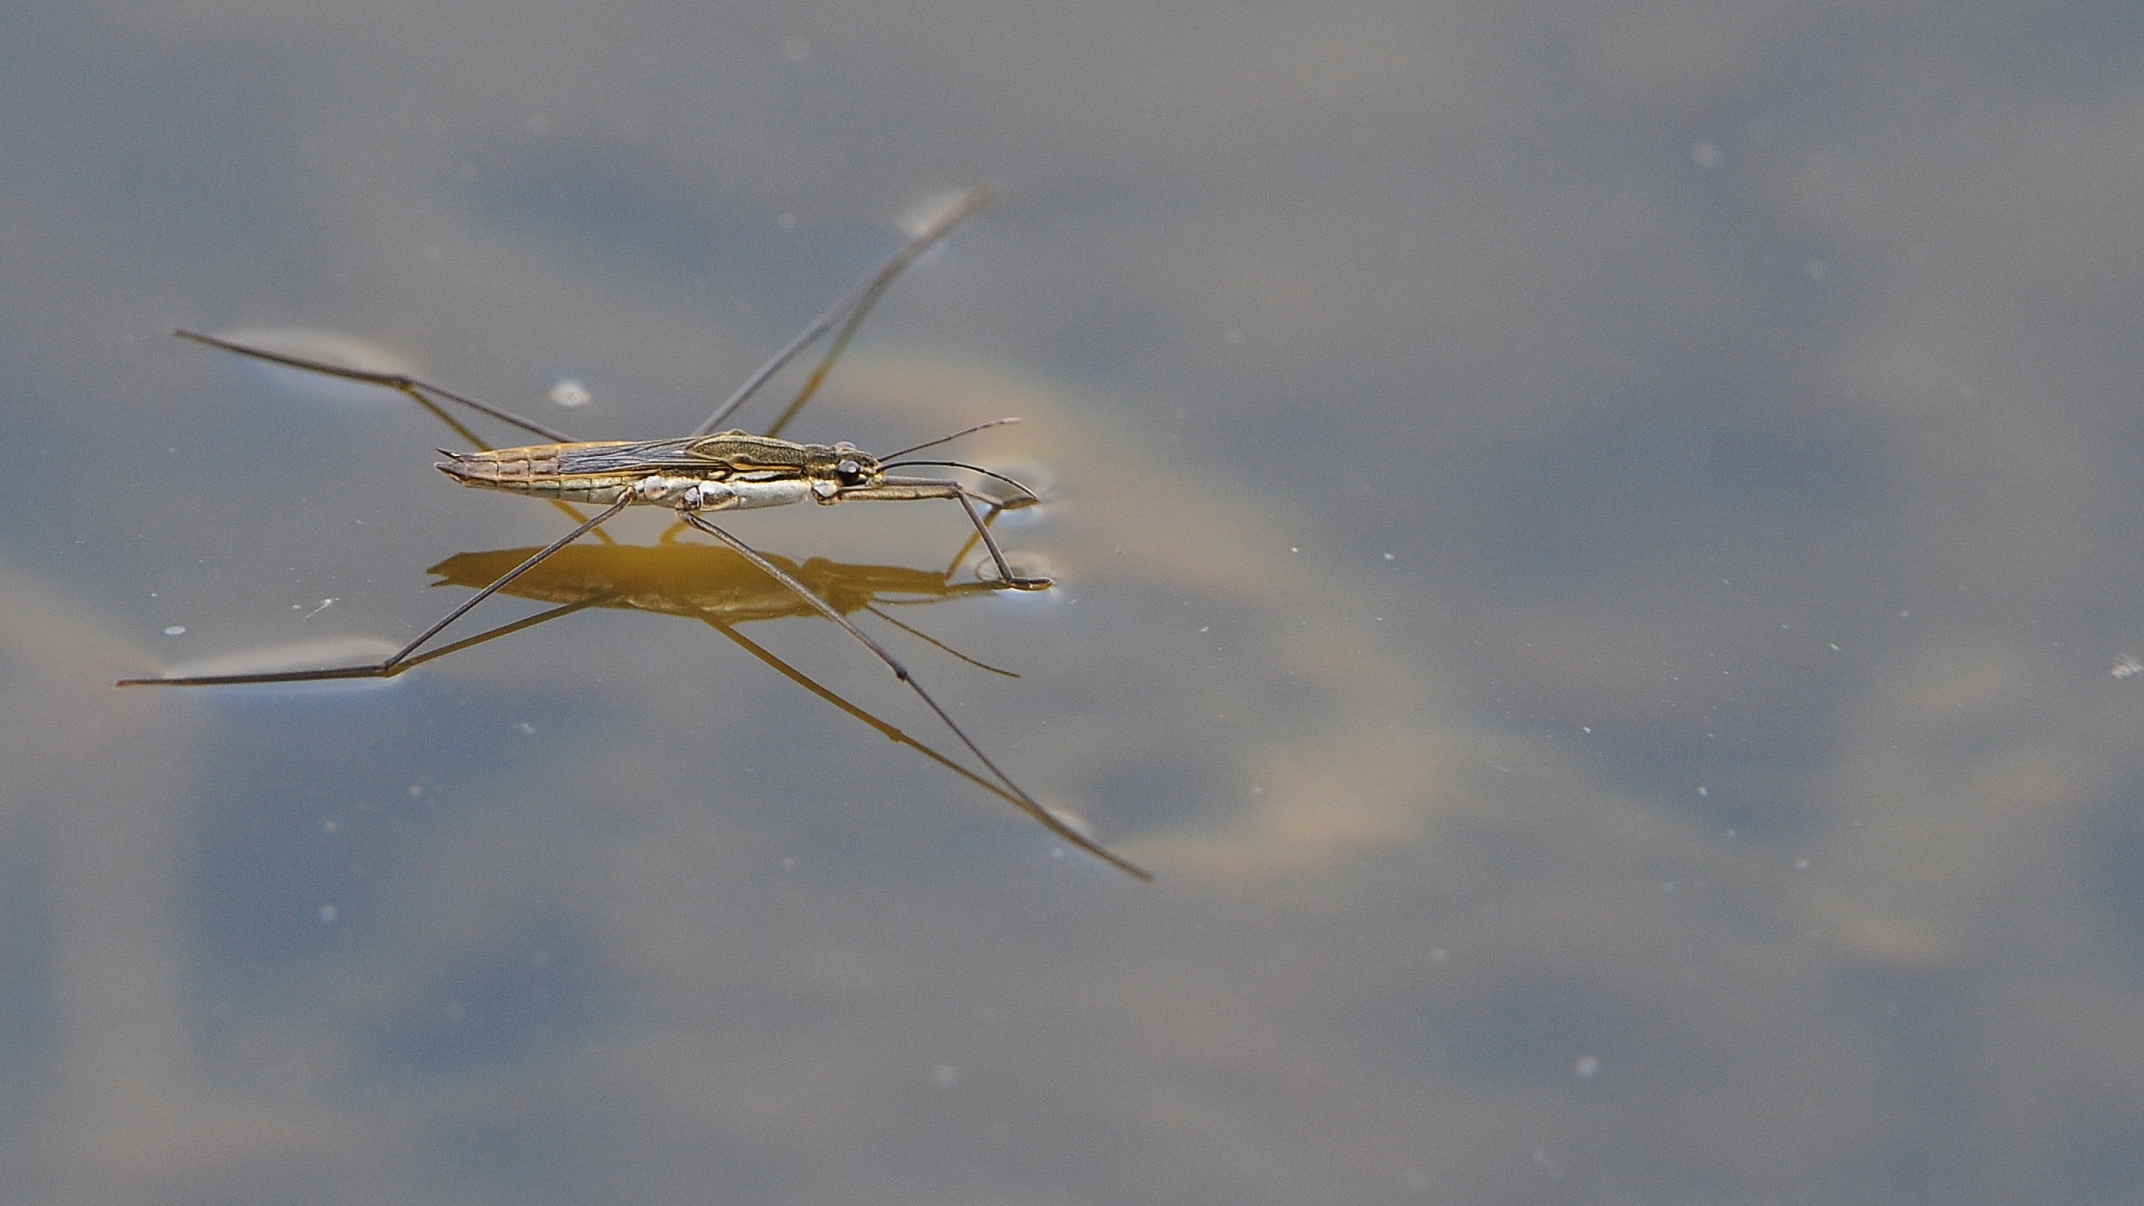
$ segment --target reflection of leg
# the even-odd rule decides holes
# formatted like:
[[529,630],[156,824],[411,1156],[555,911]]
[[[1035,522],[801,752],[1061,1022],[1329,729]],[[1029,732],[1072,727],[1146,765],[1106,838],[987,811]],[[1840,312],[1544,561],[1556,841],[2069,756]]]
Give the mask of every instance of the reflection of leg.
[[357,666],[251,674],[192,676],[119,680],[117,686],[186,686],[252,684],[317,681],[394,676],[411,654],[473,608],[570,543],[609,520],[629,505],[634,496],[629,492],[604,511],[532,555],[463,602],[419,636],[379,663]]
[[[863,609],[891,625],[969,665],[1008,678],[1019,678],[1020,674],[990,664],[965,654],[915,627],[896,619],[874,604],[866,604]],[[979,584],[994,589],[1000,589],[996,584]]]
[[916,750],[935,762],[1017,807],[1021,807],[1021,801],[996,784],[911,737],[903,731],[836,694],[780,658],[727,625],[710,619],[709,624],[780,674],[895,742]]
[[[1107,851],[1067,825],[1033,799],[990,759],[900,662],[883,647],[805,585],[733,535],[695,513],[680,510],[683,520],[722,541],[865,646],[925,703],[1014,798],[1020,808],[1057,835],[1093,855],[1144,881],[1152,878],[1148,872]],[[977,515],[978,531],[983,526]]]

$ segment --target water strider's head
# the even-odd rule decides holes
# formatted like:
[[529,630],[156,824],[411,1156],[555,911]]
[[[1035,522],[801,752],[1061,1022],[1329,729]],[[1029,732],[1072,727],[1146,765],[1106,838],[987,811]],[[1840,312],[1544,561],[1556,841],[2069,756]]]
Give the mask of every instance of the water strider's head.
[[870,488],[883,483],[886,474],[879,459],[844,441],[831,445],[804,445],[811,460],[810,475],[814,495],[828,502],[845,491]]

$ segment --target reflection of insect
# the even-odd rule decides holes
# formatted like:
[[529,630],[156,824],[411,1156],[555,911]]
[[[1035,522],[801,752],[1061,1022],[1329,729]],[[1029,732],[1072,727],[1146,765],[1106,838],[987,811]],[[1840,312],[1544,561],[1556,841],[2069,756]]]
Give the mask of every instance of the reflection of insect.
[[[250,684],[392,677],[426,643],[486,599],[634,504],[668,506],[682,522],[721,541],[807,606],[861,642],[926,704],[1022,809],[1066,840],[1143,880],[1148,873],[1103,849],[1035,801],[987,756],[899,660],[804,582],[704,516],[705,512],[771,507],[802,502],[953,500],[962,507],[994,565],[1001,588],[1044,589],[1050,581],[1013,572],[976,503],[995,512],[1040,501],[1027,487],[998,474],[956,461],[902,459],[911,454],[1009,420],[986,423],[879,458],[846,444],[802,444],[780,439],[777,434],[808,400],[872,306],[905,267],[995,194],[994,185],[974,189],[914,237],[900,252],[800,333],[686,437],[654,441],[575,442],[543,425],[406,375],[354,369],[179,330],[181,337],[267,362],[398,390],[445,418],[437,399],[454,402],[557,442],[526,447],[448,454],[437,467],[466,485],[522,493],[560,503],[601,504],[601,511],[497,577],[407,644],[378,663],[269,673],[200,675],[121,680],[120,686]],[[807,383],[766,435],[713,430],[782,366],[838,323],[842,327]],[[926,466],[969,470],[1018,491],[1009,501],[993,498],[955,479],[905,475],[895,470]]]
[[[983,777],[817,682],[738,630],[749,622],[813,614],[815,608],[732,549],[695,544],[668,543],[654,547],[578,544],[564,548],[500,592],[556,605],[549,610],[409,658],[403,669],[591,607],[635,610],[700,620],[792,682],[897,743],[902,744],[1023,810],[1028,806],[994,780]],[[998,581],[956,582],[953,576],[969,550],[965,546],[946,568],[935,571],[896,566],[846,564],[815,558],[800,564],[772,554],[766,556],[845,616],[863,610],[964,662],[1007,678],[1019,676],[968,656],[888,614],[886,608],[933,603],[1007,588]],[[440,584],[481,588],[526,559],[533,549],[459,553],[430,568]]]

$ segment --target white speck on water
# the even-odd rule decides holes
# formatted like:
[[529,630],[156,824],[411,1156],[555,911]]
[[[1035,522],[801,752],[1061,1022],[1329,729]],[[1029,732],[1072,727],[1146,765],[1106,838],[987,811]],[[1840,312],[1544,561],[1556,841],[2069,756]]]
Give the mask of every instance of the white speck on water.
[[514,726],[516,730],[524,734],[533,736],[537,731],[536,726],[528,722],[520,722]]
[[1382,553],[1382,559],[1387,562],[1391,562],[1395,560],[1395,554],[1388,552]]
[[1699,141],[1692,146],[1691,155],[1692,161],[1702,168],[1711,169],[1719,166],[1723,159],[1722,152],[1717,145],[1707,141]]
[[323,822],[323,832],[327,834],[334,834],[337,830],[338,826],[338,822],[333,819],[329,819]]
[[1593,1079],[1600,1071],[1600,1061],[1597,1057],[1590,1055],[1583,1055],[1576,1060],[1573,1066],[1572,1074],[1574,1078],[1583,1081]]
[[170,636],[175,636],[182,635],[188,630],[183,626],[177,625],[167,627],[163,630],[165,635]]
[[1700,785],[1697,789],[1697,794],[1701,797],[1709,797],[1709,788],[1704,785]]
[[548,395],[551,401],[558,406],[568,409],[575,409],[585,405],[592,400],[592,395],[586,386],[577,379],[563,378],[553,385]]
[[940,1088],[949,1088],[958,1080],[958,1071],[956,1067],[950,1064],[938,1064],[933,1071],[933,1080]]
[[319,907],[317,911],[318,920],[323,924],[333,924],[338,918],[338,909],[332,904],[324,904]]

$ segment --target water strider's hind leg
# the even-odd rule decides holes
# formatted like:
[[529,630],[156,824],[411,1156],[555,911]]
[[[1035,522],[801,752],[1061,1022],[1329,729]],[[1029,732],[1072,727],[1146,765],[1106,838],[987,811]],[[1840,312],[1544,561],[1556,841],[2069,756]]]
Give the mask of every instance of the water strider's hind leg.
[[629,492],[611,506],[526,559],[463,602],[413,640],[379,663],[355,666],[249,674],[184,676],[119,680],[116,686],[192,686],[277,683],[391,677],[415,651],[479,604],[575,540],[614,517],[633,501],[634,495]]

